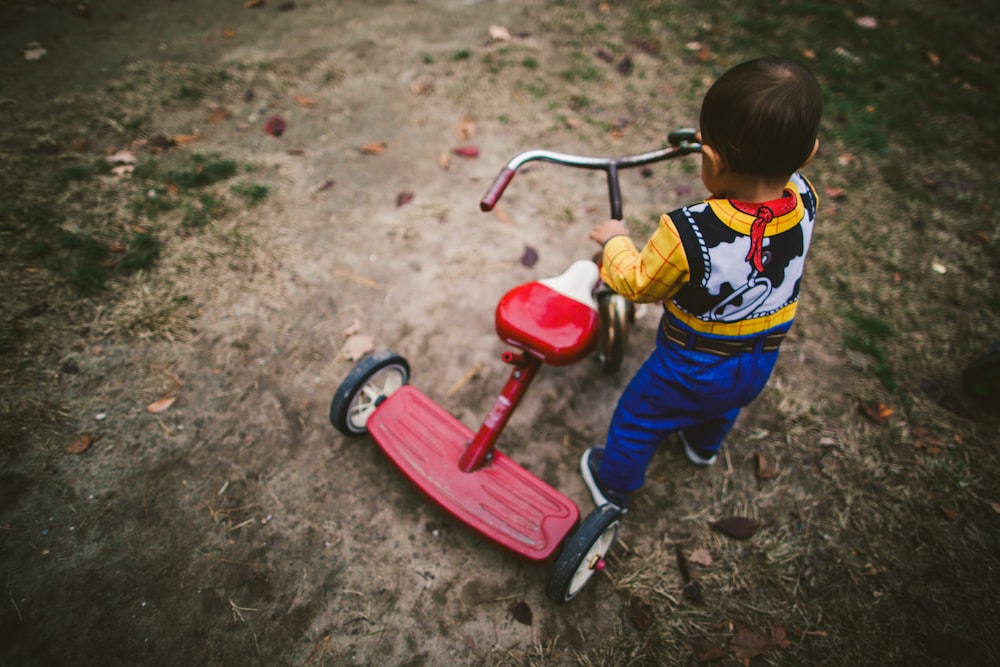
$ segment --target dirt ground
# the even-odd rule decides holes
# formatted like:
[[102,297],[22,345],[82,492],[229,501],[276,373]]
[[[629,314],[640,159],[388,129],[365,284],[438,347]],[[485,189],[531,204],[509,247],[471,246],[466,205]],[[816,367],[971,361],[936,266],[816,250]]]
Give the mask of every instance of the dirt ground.
[[[14,2],[2,19],[1,112],[9,129],[42,128],[85,98],[96,110],[52,141],[91,140],[79,149],[89,161],[131,147],[139,165],[155,156],[147,146],[126,143],[120,120],[141,97],[172,100],[147,106],[135,137],[196,135],[155,158],[216,154],[234,160],[269,191],[260,205],[235,210],[221,246],[188,252],[198,240],[171,235],[157,269],[193,305],[183,327],[120,327],[122,309],[157,287],[133,275],[108,293],[17,320],[21,339],[4,372],[5,438],[0,468],[0,665],[276,664],[575,664],[636,624],[631,599],[603,575],[571,605],[557,606],[544,597],[548,568],[521,563],[444,518],[399,475],[369,439],[345,439],[328,422],[329,399],[354,362],[343,358],[353,331],[409,358],[415,384],[473,429],[482,420],[507,374],[492,322],[494,304],[506,290],[523,281],[551,275],[595,250],[585,235],[608,211],[602,176],[541,165],[517,176],[496,213],[480,213],[477,202],[500,167],[520,150],[541,147],[593,155],[623,155],[658,148],[668,130],[693,124],[706,79],[696,60],[631,48],[609,62],[593,56],[576,77],[548,77],[563,92],[539,93],[537,71],[573,71],[577,52],[593,55],[607,48],[599,31],[571,34],[574,11],[527,1],[424,0],[411,2],[313,0],[245,7],[242,0],[108,2]],[[769,391],[743,417],[720,471],[692,471],[675,447],[665,447],[626,525],[620,561],[666,552],[661,569],[674,571],[673,544],[726,512],[777,504],[783,516],[822,479],[794,475],[763,494],[752,477],[754,442],[786,439],[798,427],[822,443],[823,433],[863,429],[853,405],[865,382],[846,368],[823,294],[809,291]],[[641,308],[623,370],[607,376],[594,361],[544,370],[502,437],[500,448],[589,511],[591,503],[576,469],[583,448],[602,439],[616,399],[652,341],[658,313]],[[626,214],[639,222],[703,194],[693,159],[623,176]],[[179,100],[175,83],[192,70],[227,73],[195,101]],[[11,292],[55,285],[55,277],[26,264],[5,275]],[[99,436],[83,454],[64,451],[81,433]],[[17,301],[4,309],[6,327],[33,305]],[[818,406],[830,416],[802,428],[798,418]],[[263,130],[274,114],[288,122],[280,138]],[[651,660],[668,665],[692,659],[692,650]],[[530,625],[511,612],[520,601],[534,613]],[[815,618],[813,642],[835,632]],[[113,194],[121,181],[102,175],[100,187]],[[164,397],[176,401],[155,414],[146,407]],[[538,254],[533,267],[521,261],[529,247]],[[462,157],[453,149],[472,146],[479,157]],[[605,68],[600,81],[586,79],[593,67]],[[784,461],[787,471],[816,463]],[[728,510],[709,500],[726,495]]]

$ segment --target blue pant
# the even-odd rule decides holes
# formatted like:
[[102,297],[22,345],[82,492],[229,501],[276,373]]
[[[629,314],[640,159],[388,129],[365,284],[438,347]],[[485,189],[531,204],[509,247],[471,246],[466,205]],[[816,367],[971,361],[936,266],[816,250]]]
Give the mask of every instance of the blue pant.
[[778,352],[753,351],[727,357],[689,350],[667,339],[662,326],[658,328],[656,347],[628,385],[620,398],[609,429],[606,446],[598,476],[603,485],[624,492],[634,491],[643,485],[647,468],[658,446],[674,431],[682,430],[692,448],[706,459],[718,450],[742,407],[750,403],[764,388],[777,360]]

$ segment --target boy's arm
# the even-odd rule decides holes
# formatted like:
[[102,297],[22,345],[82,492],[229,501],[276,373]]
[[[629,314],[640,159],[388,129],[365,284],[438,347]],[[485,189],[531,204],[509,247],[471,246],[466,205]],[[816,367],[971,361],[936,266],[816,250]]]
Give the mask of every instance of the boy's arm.
[[640,253],[619,221],[608,221],[596,226],[589,237],[603,244],[603,258],[600,276],[613,290],[631,300],[638,302],[656,302],[673,296],[688,279],[690,274],[689,266],[678,233],[668,215],[662,215],[656,231]]

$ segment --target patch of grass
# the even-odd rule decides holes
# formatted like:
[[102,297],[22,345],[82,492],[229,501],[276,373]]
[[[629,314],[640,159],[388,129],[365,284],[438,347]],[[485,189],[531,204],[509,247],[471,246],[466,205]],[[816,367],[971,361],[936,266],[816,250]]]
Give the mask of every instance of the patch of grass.
[[469,60],[471,57],[471,51],[467,49],[462,49],[457,51],[452,54],[451,59],[454,62]]
[[231,191],[243,198],[249,207],[254,207],[266,199],[270,191],[269,187],[265,185],[254,183],[238,183],[230,187]]
[[560,77],[565,81],[570,83],[579,82],[592,82],[600,80],[603,74],[602,69],[596,66],[589,57],[581,53],[576,53],[572,55],[570,67],[560,73]]
[[120,273],[130,273],[142,270],[148,270],[153,267],[160,256],[162,249],[162,244],[156,237],[145,233],[135,233],[128,242],[126,251],[121,258],[115,265],[115,270]]
[[525,57],[521,62],[522,67],[531,70],[536,70],[540,67],[536,58],[530,57]]
[[854,331],[844,334],[844,344],[846,348],[860,352],[869,356],[874,362],[871,371],[889,391],[899,391],[899,385],[889,358],[889,354],[886,348],[886,344],[895,334],[893,327],[887,322],[879,318],[852,312],[847,314],[846,318],[854,325]]
[[167,175],[168,180],[179,188],[201,188],[234,177],[238,171],[238,164],[234,159],[212,158],[196,154],[191,157],[195,165],[189,169],[170,170]]

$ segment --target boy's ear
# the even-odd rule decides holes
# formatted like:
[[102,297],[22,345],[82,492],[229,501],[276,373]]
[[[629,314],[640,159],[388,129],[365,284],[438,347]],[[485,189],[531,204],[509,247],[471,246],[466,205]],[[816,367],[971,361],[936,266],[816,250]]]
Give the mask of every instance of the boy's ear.
[[800,168],[803,168],[809,164],[813,159],[817,153],[819,148],[820,143],[818,137],[815,141],[813,148],[810,154]]
[[722,157],[715,149],[708,145],[702,144],[701,149],[703,160],[708,162],[709,169],[709,173],[714,176],[718,176],[726,170],[726,166]]

